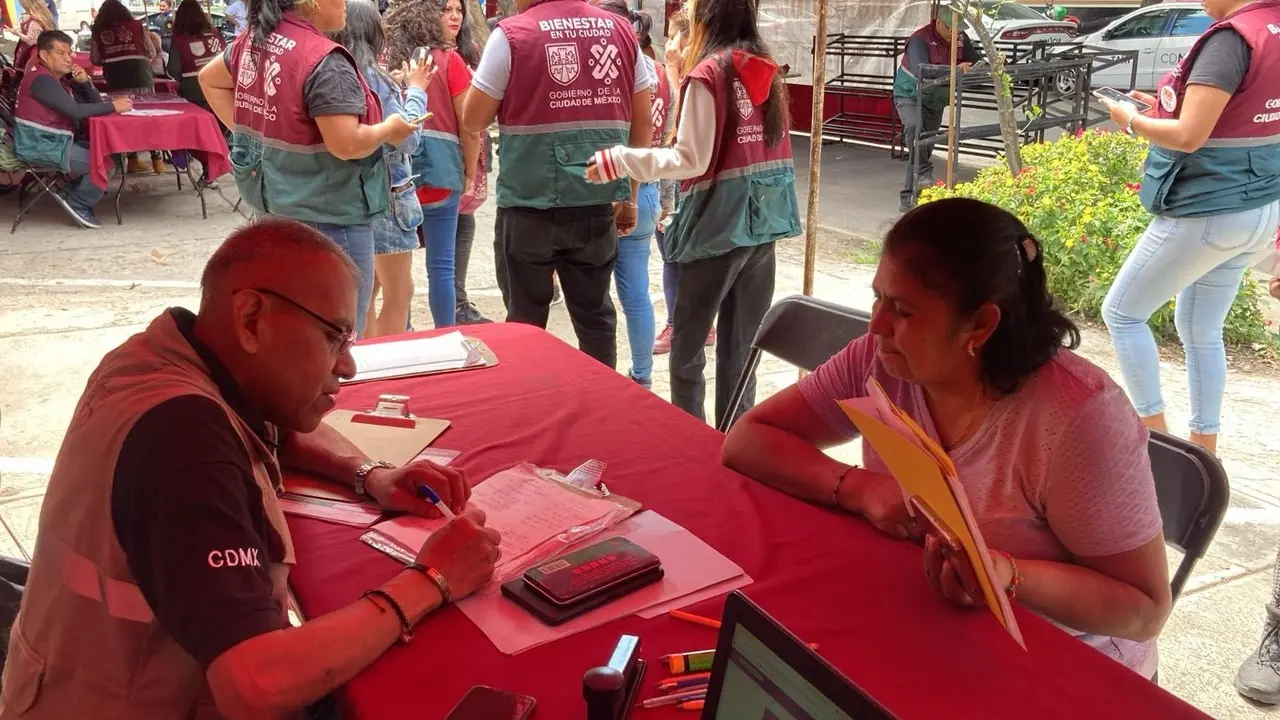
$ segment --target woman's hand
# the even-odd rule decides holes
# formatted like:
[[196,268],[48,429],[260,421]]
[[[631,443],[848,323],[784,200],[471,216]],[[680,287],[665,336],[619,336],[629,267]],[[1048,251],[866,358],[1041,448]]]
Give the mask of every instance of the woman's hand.
[[892,477],[869,471],[855,471],[842,483],[837,501],[841,508],[864,517],[879,531],[894,538],[905,539],[912,536],[911,528],[913,524],[907,510],[900,486]]
[[1141,91],[1134,90],[1127,93],[1128,96],[1145,104],[1154,109],[1157,105],[1157,98]]
[[429,54],[421,64],[415,59],[401,65],[407,87],[416,87],[424,92],[436,73],[437,69],[432,58]]
[[[930,533],[925,536],[924,570],[929,583],[944,599],[963,607],[979,607],[986,604],[975,575],[980,569],[971,568],[967,557],[959,556],[942,541]],[[996,591],[1001,592],[1012,582],[1013,569],[1008,557],[989,549],[989,554],[995,570],[998,584]],[[974,591],[972,596],[965,588],[966,584],[972,584]]]
[[589,183],[602,184],[605,182],[602,176],[594,156],[588,163],[585,170],[585,178]]
[[1127,129],[1134,117],[1139,114],[1134,107],[1126,103],[1118,103],[1105,98],[1100,98],[1100,101],[1108,108],[1111,120],[1122,129]]
[[385,129],[386,134],[384,142],[390,144],[397,145],[402,142],[418,129],[418,126],[410,123],[398,113],[393,113],[380,123]]

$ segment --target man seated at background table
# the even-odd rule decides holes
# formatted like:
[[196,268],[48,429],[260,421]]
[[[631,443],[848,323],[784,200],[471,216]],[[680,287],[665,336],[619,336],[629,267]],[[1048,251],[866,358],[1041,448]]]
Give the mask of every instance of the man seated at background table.
[[107,103],[97,91],[85,70],[75,64],[72,58],[72,39],[63,31],[45,31],[37,38],[37,53],[25,71],[19,88],[15,113],[14,149],[19,158],[36,166],[57,167],[70,179],[55,195],[56,199],[71,212],[83,227],[101,228],[93,208],[106,192],[89,178],[90,160],[86,122],[87,118],[132,110],[132,101],[124,97]]
[[[1155,642],[1172,605],[1161,520],[1147,448],[1148,433],[1122,390],[1104,371],[1070,350],[1079,344],[1079,332],[1048,293],[1040,247],[1020,220],[1000,208],[968,198],[930,202],[905,214],[889,232],[873,284],[876,298],[869,330],[803,380],[749,411],[727,434],[723,451],[725,464],[795,496],[860,514],[888,536],[907,537],[912,527],[899,486],[880,457],[864,442],[865,469],[837,462],[820,450],[853,437],[857,431],[836,401],[868,396],[871,379],[951,456],[1004,591],[1023,606],[1052,621],[1107,656],[1151,679],[1158,668]],[[928,582],[947,599],[970,608],[983,600],[967,596],[936,538],[926,540],[925,563]]]
[[431,611],[482,586],[492,575],[499,539],[479,511],[464,512],[431,536],[412,565],[346,607],[291,629],[286,618],[287,574],[295,553],[276,494],[282,467],[342,482],[391,509],[430,514],[436,509],[416,497],[417,488],[428,484],[457,511],[470,495],[462,473],[421,461],[397,469],[369,459],[320,420],[334,405],[340,381],[356,370],[350,350],[354,338],[356,269],[337,245],[316,231],[290,220],[270,219],[240,228],[213,254],[203,273],[199,314],[173,307],[105,357],[87,383],[59,453],[44,501],[32,566],[4,668],[1,718],[144,718],[151,720],[202,718],[274,718],[293,714],[318,701],[368,666]]

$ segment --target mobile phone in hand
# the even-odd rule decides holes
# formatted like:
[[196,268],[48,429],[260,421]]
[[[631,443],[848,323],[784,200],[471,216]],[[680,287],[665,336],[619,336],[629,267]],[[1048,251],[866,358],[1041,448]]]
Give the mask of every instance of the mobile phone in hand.
[[1128,104],[1135,108],[1139,113],[1145,113],[1151,110],[1152,106],[1142,101],[1132,97],[1113,88],[1107,87],[1093,89],[1092,94],[1099,99],[1106,99],[1118,103],[1123,103]]

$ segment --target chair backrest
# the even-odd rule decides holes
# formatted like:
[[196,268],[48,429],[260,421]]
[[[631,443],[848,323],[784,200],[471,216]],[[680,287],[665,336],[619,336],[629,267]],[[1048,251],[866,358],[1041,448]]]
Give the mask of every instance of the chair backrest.
[[754,337],[747,362],[735,385],[728,412],[720,422],[719,430],[727,432],[738,417],[744,395],[758,365],[762,352],[766,352],[795,366],[812,371],[829,359],[854,339],[867,333],[870,322],[870,313],[802,295],[793,295],[780,300],[765,315]]
[[854,339],[867,333],[870,322],[870,313],[803,295],[793,295],[779,301],[767,312],[757,331],[752,344],[753,348],[767,353],[805,370],[812,371],[832,357]]
[[1177,599],[1197,562],[1207,551],[1226,512],[1230,494],[1228,478],[1221,464],[1213,454],[1193,443],[1158,431],[1151,431],[1148,447],[1166,542],[1185,554],[1171,582],[1173,598]]

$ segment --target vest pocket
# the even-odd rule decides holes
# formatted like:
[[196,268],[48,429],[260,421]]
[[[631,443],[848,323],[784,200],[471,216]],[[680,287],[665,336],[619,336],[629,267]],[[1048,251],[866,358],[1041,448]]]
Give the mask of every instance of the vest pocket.
[[1277,180],[1280,176],[1280,148],[1273,146],[1248,150],[1249,178],[1249,186],[1245,191],[1245,196],[1250,199],[1259,199],[1264,198],[1273,199],[1277,194],[1278,189]]
[[798,206],[795,194],[793,177],[779,175],[775,176],[750,177],[748,205],[748,231],[755,244],[768,242],[798,234]]
[[1144,177],[1139,194],[1140,203],[1152,214],[1161,214],[1168,209],[1167,198],[1182,164],[1181,158],[1176,159],[1166,152],[1153,146],[1149,151],[1144,172]]
[[573,142],[555,144],[556,170],[554,180],[555,205],[565,207],[576,207],[609,203],[615,200],[624,181],[618,181],[605,185],[589,184],[585,178],[586,167],[596,152],[602,145],[598,142]]
[[10,654],[5,665],[3,683],[0,693],[6,709],[13,711],[20,716],[32,709],[36,705],[46,668],[46,662],[27,642],[20,624],[15,624],[11,631],[12,641],[9,648]]
[[390,178],[388,169],[381,153],[375,153],[360,161],[360,179],[365,203],[365,214],[375,216],[387,211],[390,203]]
[[234,178],[240,193],[253,209],[263,212],[271,212],[265,202],[262,164],[264,149],[260,140],[243,134],[235,133],[232,137],[232,141],[229,150],[229,160]]

